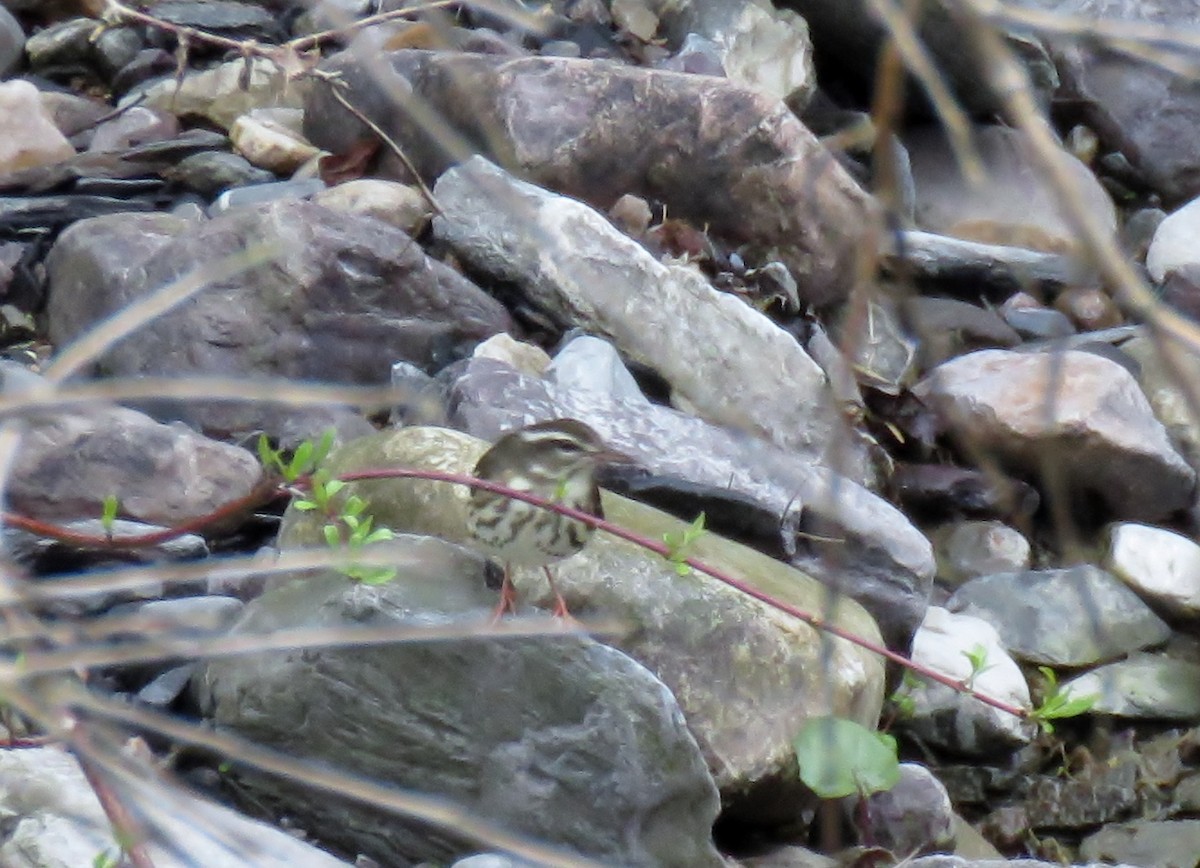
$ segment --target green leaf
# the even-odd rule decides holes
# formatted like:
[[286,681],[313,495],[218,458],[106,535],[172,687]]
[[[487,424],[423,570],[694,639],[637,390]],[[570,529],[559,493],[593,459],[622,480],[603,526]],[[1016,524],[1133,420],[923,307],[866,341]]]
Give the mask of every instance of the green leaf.
[[257,450],[259,459],[264,468],[271,471],[282,471],[282,463],[278,452],[272,448],[268,439],[265,433],[259,435],[257,443]]
[[690,550],[693,545],[704,533],[706,517],[702,511],[689,526],[680,532],[668,532],[663,534],[662,539],[668,550],[666,557],[668,561],[674,563],[677,574],[683,576],[690,574],[691,569],[685,562],[690,555]]
[[331,428],[324,432],[319,440],[312,456],[312,468],[314,469],[320,466],[328,455],[332,448],[336,435],[336,431]]
[[107,536],[111,539],[113,528],[118,512],[119,505],[117,496],[110,494],[104,498],[102,509],[101,524]]
[[395,535],[391,529],[387,528],[377,528],[368,535],[364,541],[367,543],[374,543],[388,541],[394,539]]
[[290,482],[295,480],[305,473],[310,469],[310,461],[314,448],[311,441],[305,440],[299,444],[294,452],[285,472],[285,479]]
[[341,548],[343,544],[339,528],[334,524],[330,523],[323,526],[323,534],[327,544],[333,548]]
[[857,794],[864,796],[890,789],[899,781],[899,766],[895,741],[891,736],[874,732],[850,720],[834,717],[821,717],[809,720],[794,741],[801,780],[820,797],[830,799]]
[[1069,718],[1085,713],[1093,707],[1100,696],[1093,694],[1073,698],[1069,689],[1063,689],[1059,684],[1055,673],[1050,667],[1038,666],[1039,670],[1047,682],[1042,703],[1030,712],[1030,718],[1048,733],[1052,734],[1056,730],[1050,720]]
[[302,499],[300,500],[293,501],[293,507],[299,511],[306,512],[318,509],[318,505],[310,499]]

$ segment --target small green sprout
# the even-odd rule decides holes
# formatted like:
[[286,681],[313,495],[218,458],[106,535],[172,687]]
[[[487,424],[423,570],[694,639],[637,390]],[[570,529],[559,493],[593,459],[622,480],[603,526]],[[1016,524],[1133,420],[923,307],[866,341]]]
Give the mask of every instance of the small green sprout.
[[681,576],[689,575],[692,569],[686,562],[692,546],[704,534],[706,517],[702,511],[687,528],[677,533],[669,532],[664,534],[662,538],[668,550],[666,557],[674,566],[676,573]]
[[1056,674],[1050,667],[1040,665],[1038,669],[1046,680],[1045,693],[1042,703],[1030,712],[1030,718],[1049,734],[1054,732],[1054,725],[1049,721],[1078,716],[1090,710],[1098,699],[1099,695],[1089,695],[1078,697],[1073,697],[1059,685]]
[[916,702],[912,692],[924,686],[924,682],[909,669],[904,669],[900,684],[889,698],[895,709],[897,717],[904,719],[910,719],[916,714]]
[[326,458],[332,447],[336,433],[331,429],[325,432],[315,444],[309,440],[302,441],[293,452],[290,459],[284,459],[284,450],[275,450],[270,444],[265,434],[260,435],[257,444],[258,457],[264,468],[278,474],[289,484],[306,475],[312,474]]
[[292,505],[298,510],[303,512],[312,511],[333,512],[333,497],[345,487],[346,483],[340,480],[330,479],[326,471],[317,471],[311,476],[307,497],[298,497]]
[[976,679],[988,670],[994,668],[994,664],[987,664],[987,648],[981,644],[975,644],[970,651],[961,651],[971,664],[971,672],[963,683],[966,688],[973,689]]
[[[324,524],[323,531],[328,546],[335,548],[344,546],[352,552],[357,551],[368,545],[393,539],[395,534],[388,528],[373,528],[373,516],[363,516],[367,503],[355,494],[346,499],[336,523]],[[358,582],[370,585],[383,584],[396,577],[397,571],[394,567],[364,565],[351,562],[338,568],[344,574]],[[349,533],[344,535],[343,528]]]
[[119,503],[116,495],[110,494],[104,498],[102,506],[101,525],[110,542],[113,536],[113,531],[119,508]]

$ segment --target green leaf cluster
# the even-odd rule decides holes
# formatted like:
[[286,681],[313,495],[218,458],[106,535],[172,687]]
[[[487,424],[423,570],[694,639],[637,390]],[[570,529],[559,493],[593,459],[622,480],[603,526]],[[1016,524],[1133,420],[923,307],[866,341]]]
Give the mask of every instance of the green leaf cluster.
[[690,574],[691,568],[686,561],[694,544],[705,532],[706,513],[701,512],[689,526],[678,533],[672,532],[664,533],[662,539],[668,550],[666,557],[674,566],[676,573],[682,577]]
[[260,436],[257,443],[257,449],[260,462],[266,470],[278,474],[289,484],[314,472],[329,454],[336,434],[332,429],[326,431],[317,443],[307,440],[301,442],[289,457],[285,458],[285,451],[274,449],[270,444],[265,434]]
[[[298,446],[290,461],[285,462],[260,439],[260,458],[265,448],[271,462],[264,458],[264,466],[272,467],[290,482],[308,475],[307,495],[296,498],[293,507],[302,512],[320,512],[330,519],[321,529],[326,543],[332,549],[347,549],[351,555],[368,545],[393,539],[395,534],[388,528],[373,528],[373,516],[365,514],[367,502],[357,495],[337,498],[346,486],[344,481],[331,478],[328,472],[315,467],[327,456],[333,440],[333,432],[327,432],[316,446],[306,440]],[[351,559],[347,563],[338,567],[339,571],[353,580],[370,585],[383,584],[396,577],[397,571],[393,567],[358,564]]]
[[1044,696],[1042,702],[1030,712],[1030,718],[1048,733],[1054,733],[1054,726],[1050,721],[1078,716],[1091,709],[1099,697],[1093,694],[1077,697],[1071,696],[1070,690],[1064,690],[1059,683],[1056,675],[1050,667],[1040,665],[1038,669],[1045,680]]

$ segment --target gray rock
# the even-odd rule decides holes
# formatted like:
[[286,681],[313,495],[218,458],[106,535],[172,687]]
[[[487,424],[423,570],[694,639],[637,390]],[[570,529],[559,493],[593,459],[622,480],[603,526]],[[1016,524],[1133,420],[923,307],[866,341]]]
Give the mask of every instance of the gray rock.
[[918,356],[920,368],[926,370],[948,359],[972,350],[990,347],[1012,347],[1021,343],[1021,337],[996,312],[955,299],[915,295],[901,301],[904,325],[920,340]]
[[931,283],[948,284],[975,288],[980,284],[995,291],[1024,289],[1031,282],[1057,286],[1067,285],[1088,279],[1090,269],[1076,257],[1009,245],[981,243],[928,232],[910,230],[901,232],[899,243],[893,233],[885,237],[880,255],[882,265],[894,271],[903,270],[917,279]]
[[[465,353],[481,338],[506,330],[512,323],[503,306],[449,267],[427,258],[409,236],[377,220],[325,209],[311,203],[280,201],[234,211],[200,225],[160,215],[135,221],[126,216],[77,223],[61,235],[47,261],[50,283],[48,309],[49,331],[55,344],[66,343],[101,319],[175,279],[253,244],[273,243],[272,260],[205,289],[115,346],[102,360],[105,370],[114,375],[165,375],[278,376],[327,382],[385,384],[393,361],[401,359],[436,368]],[[162,402],[154,402],[154,413],[182,419],[209,431],[263,430],[288,438],[316,436],[333,424],[356,436],[366,425],[346,408],[293,409],[252,403]]]
[[[1062,96],[1080,108],[1083,120],[1098,133],[1107,146],[1126,155],[1143,181],[1171,201],[1185,200],[1200,193],[1200,144],[1191,133],[1200,117],[1200,84],[1192,77],[1180,74],[1154,56],[1140,57],[1104,40],[1079,40],[1066,33],[1048,39],[1063,82]],[[1114,0],[1074,0],[1061,6],[1088,28],[1098,20],[1119,31],[1121,24],[1161,26],[1167,34],[1194,25],[1195,5],[1189,0],[1158,0],[1154,2],[1118,2]],[[1187,55],[1171,52],[1171,59]]]
[[[121,151],[150,142],[171,140],[179,134],[179,122],[174,116],[140,106],[136,106],[99,124],[94,130],[88,148],[90,152]],[[166,172],[163,177],[169,177]]]
[[[732,811],[749,802],[759,823],[770,822],[776,813],[790,818],[805,798],[796,774],[792,740],[803,720],[823,709],[874,726],[881,698],[882,661],[861,648],[839,641],[826,648],[821,632],[714,579],[698,573],[681,577],[664,558],[606,534],[598,534],[583,553],[555,565],[556,582],[576,617],[615,617],[632,628],[613,642],[652,671],[671,688]],[[377,525],[466,543],[466,488],[433,481],[386,479],[351,483],[346,489],[365,499]],[[484,450],[485,443],[445,428],[406,428],[353,441],[333,454],[326,465],[334,475],[368,467],[399,466],[468,473]],[[767,556],[707,532],[688,551],[758,589],[808,612],[827,612],[828,596],[821,584]],[[611,521],[655,540],[681,532],[687,524],[644,505],[604,492],[604,512]],[[289,511],[280,538],[285,546],[321,541],[320,517]],[[513,576],[519,594],[543,607],[554,601],[540,569],[516,569]],[[833,618],[857,635],[878,637],[877,627],[865,611],[851,600],[840,600]]]
[[[972,186],[964,177],[941,128],[921,128],[906,134],[905,141],[909,149],[917,195],[915,218],[920,229],[978,242],[1025,247],[1049,252],[1072,254],[1086,262],[1086,251],[1081,247],[1077,231],[1061,207],[1056,189],[1044,181],[1020,133],[1008,127],[985,126],[973,129],[972,143],[982,162],[984,182]],[[1084,196],[1081,206],[1095,214],[1115,238],[1117,224],[1114,204],[1093,173],[1082,163],[1063,152],[1062,159]]]
[[1200,230],[1200,199],[1193,199],[1163,219],[1154,233],[1146,254],[1146,268],[1152,278],[1158,282],[1164,281],[1169,273],[1200,264],[1192,242]]
[[984,451],[1029,474],[1041,474],[1048,465],[1076,497],[1098,499],[1112,516],[1151,521],[1169,516],[1191,504],[1196,474],[1176,451],[1132,375],[1116,363],[1087,352],[1019,353],[986,349],[940,365],[914,389],[915,394],[933,406],[965,449]]
[[616,230],[604,216],[583,204],[524,183],[478,157],[444,173],[433,192],[443,208],[433,221],[434,233],[474,268],[519,286],[523,294],[558,321],[610,338],[626,356],[657,371],[671,386],[676,396],[709,421],[750,430],[785,447],[819,454],[829,445],[837,422],[823,372],[791,336],[735,296],[717,291],[696,269],[662,265],[641,246]]
[[30,36],[26,41],[26,52],[31,68],[37,72],[52,72],[59,67],[78,69],[85,68],[91,58],[91,37],[100,26],[100,22],[90,18],[73,18],[52,24]]
[[[72,755],[56,748],[0,750],[0,812],[11,820],[0,846],[0,863],[9,868],[69,868],[94,864],[98,855],[120,853],[110,822],[92,788]],[[270,825],[249,820],[235,812],[161,783],[120,789],[121,799],[147,826],[160,832],[145,843],[147,853],[157,868],[189,868],[196,865],[254,865],[263,868],[347,868],[351,864],[335,858]]]
[[1011,572],[1027,569],[1031,562],[1031,546],[1019,531],[999,521],[963,521],[937,529],[933,536],[938,562],[938,578],[949,584],[957,585],[968,579],[999,572]]
[[1122,348],[1140,367],[1142,387],[1156,416],[1166,428],[1174,442],[1179,444],[1181,452],[1193,468],[1200,468],[1200,423],[1192,409],[1193,405],[1189,383],[1200,382],[1200,354],[1183,343],[1152,337],[1139,328],[1133,338],[1122,344]]
[[1093,566],[1080,566],[1067,569],[998,574],[977,578],[961,586],[946,603],[948,610],[978,616],[995,626],[1009,651],[1022,660],[1054,667],[1087,666],[1165,642],[1172,631],[1143,601],[1115,577]]
[[1052,339],[1076,334],[1076,328],[1069,318],[1060,311],[1048,308],[1018,307],[1010,307],[1006,305],[1002,312],[1005,321],[1024,338],[1039,340]]
[[921,854],[952,849],[954,844],[954,814],[946,789],[927,768],[911,763],[901,763],[900,779],[891,789],[871,794],[865,801],[863,830],[864,839],[895,854]]
[[1090,860],[1102,860],[1106,864],[1114,862],[1146,868],[1189,868],[1195,864],[1196,853],[1200,853],[1200,820],[1182,819],[1165,821],[1137,820],[1128,823],[1112,824],[1085,838],[1080,847],[1080,856]]
[[[470,625],[480,623],[494,602],[484,583],[481,559],[437,540],[403,539],[390,543],[404,567],[391,583],[359,586],[340,575],[313,576],[278,586],[250,604],[237,632],[247,634],[320,626],[352,631],[358,625],[410,627],[462,624],[464,639],[244,655],[212,661],[195,687],[217,726],[291,755],[334,764],[337,768],[448,801],[480,822],[611,864],[720,867],[709,833],[718,809],[717,792],[669,690],[643,667],[616,650],[579,635],[532,638],[469,638]],[[299,782],[256,776],[243,779],[255,799],[276,803],[332,843],[391,865],[427,860],[444,863],[479,849],[450,819],[432,827],[387,816],[360,803],[306,790]]]
[[1124,660],[1101,666],[1065,683],[1063,688],[1073,697],[1095,696],[1096,700],[1091,711],[1126,718],[1195,722],[1200,719],[1200,664],[1159,655],[1139,654]]
[[97,65],[103,74],[110,80],[123,68],[132,62],[146,45],[139,28],[131,26],[106,27],[93,43],[93,51]]
[[23,30],[18,21],[4,6],[0,5],[0,77],[5,77],[19,65],[23,57],[26,38]]
[[327,187],[320,178],[303,179],[258,183],[247,186],[229,189],[219,195],[207,211],[208,215],[214,217],[238,208],[246,208],[271,202],[286,202],[309,198]]
[[276,177],[272,172],[252,166],[242,155],[227,152],[207,151],[186,157],[165,173],[165,177],[207,198],[211,198],[228,189],[275,182]]
[[585,334],[573,338],[556,353],[546,373],[547,378],[561,389],[580,389],[597,392],[612,400],[646,405],[650,403],[610,342]]
[[779,544],[793,564],[837,591],[861,602],[876,617],[892,647],[906,647],[925,612],[935,568],[931,544],[895,507],[847,476],[756,439],[736,434],[665,407],[612,400],[598,392],[554,385],[491,360],[475,359],[446,373],[453,424],[489,441],[529,421],[565,417],[580,418],[598,431],[608,444],[632,456],[653,472],[719,488],[749,497],[773,517]]

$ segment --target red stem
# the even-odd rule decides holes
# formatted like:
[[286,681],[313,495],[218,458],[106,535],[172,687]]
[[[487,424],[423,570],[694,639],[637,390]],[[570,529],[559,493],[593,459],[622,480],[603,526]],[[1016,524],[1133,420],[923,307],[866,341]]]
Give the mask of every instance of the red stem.
[[[987,705],[1023,719],[1029,719],[1029,710],[1003,701],[975,689],[964,679],[955,679],[858,635],[817,615],[780,600],[698,559],[689,556],[681,559],[683,563],[805,623],[852,643],[931,680],[973,697]],[[0,512],[0,522],[44,536],[90,548],[128,548],[148,546],[197,531],[290,492],[274,480],[266,480],[248,495],[228,503],[211,513],[189,520],[171,528],[151,533],[112,538],[79,533],[52,524],[10,513]],[[393,468],[342,474],[336,478],[346,482],[396,478],[412,478],[446,482],[485,490],[551,510],[580,521],[668,558],[676,557],[678,553],[663,542],[646,537],[595,516],[537,496],[465,474],[412,468]],[[308,485],[308,479],[300,479],[294,485]]]
[[[682,562],[766,604],[795,617],[814,627],[846,640],[929,679],[971,696],[990,706],[1020,718],[1029,718],[1028,710],[980,692],[968,685],[965,679],[955,679],[852,632],[819,616],[783,601],[698,559],[688,556]],[[668,544],[644,536],[590,514],[532,494],[468,475],[434,470],[396,468],[343,474],[338,479],[346,482],[393,478],[414,478],[448,482],[492,492],[548,509],[590,525],[668,558],[676,554]]]

